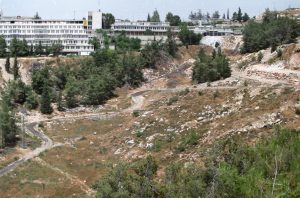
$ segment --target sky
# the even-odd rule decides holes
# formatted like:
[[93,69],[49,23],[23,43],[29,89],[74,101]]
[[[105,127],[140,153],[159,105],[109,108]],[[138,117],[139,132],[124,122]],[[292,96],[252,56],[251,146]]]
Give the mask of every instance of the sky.
[[291,7],[300,7],[300,0],[0,0],[0,8],[2,9],[5,16],[33,16],[37,11],[41,17],[45,19],[74,19],[72,18],[81,19],[87,16],[87,11],[96,11],[100,9],[104,12],[110,12],[118,19],[141,20],[145,20],[148,13],[152,13],[156,8],[159,12],[162,20],[163,20],[167,12],[171,11],[173,14],[177,14],[184,20],[188,19],[188,16],[191,11],[195,11],[201,9],[203,13],[209,12],[211,13],[217,10],[219,11],[221,15],[229,8],[231,14],[239,8],[240,6],[243,12],[247,12],[250,16],[254,16],[263,12],[265,8],[269,8],[272,10],[282,10]]

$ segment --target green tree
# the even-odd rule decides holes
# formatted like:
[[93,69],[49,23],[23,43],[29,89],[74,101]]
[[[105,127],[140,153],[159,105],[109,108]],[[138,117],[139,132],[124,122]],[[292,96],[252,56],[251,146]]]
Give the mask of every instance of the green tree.
[[243,21],[246,22],[249,20],[250,20],[250,18],[248,14],[246,13],[245,12],[242,18]]
[[13,68],[12,67],[13,71],[14,80],[18,79],[20,77],[19,72],[19,67],[18,63],[17,56],[15,56]]
[[212,18],[217,19],[221,18],[220,17],[219,11],[215,11],[212,16]]
[[238,16],[237,12],[234,12],[232,16],[232,21],[238,21]]
[[6,60],[5,67],[6,72],[9,73],[10,73],[11,68],[10,67],[10,57],[8,53]]
[[167,50],[170,55],[174,57],[176,54],[178,49],[177,46],[176,42],[175,37],[171,31],[172,30],[168,29],[167,34],[167,39],[165,43]]
[[7,45],[5,40],[3,36],[0,36],[0,57],[2,57],[2,58],[7,56]]
[[38,45],[35,46],[35,49],[34,54],[37,55],[43,55],[44,53],[44,46],[43,48],[42,43],[43,42],[39,41]]
[[111,25],[115,23],[115,17],[110,13],[103,13],[102,18],[102,28],[105,29],[110,29],[111,27]]
[[263,57],[262,51],[261,53],[260,51],[257,57],[257,61],[260,62],[262,61]]
[[16,134],[17,136],[18,130],[18,128],[16,124],[16,120],[14,112],[11,103],[11,99],[10,101],[9,95],[4,92],[3,94],[2,92],[2,98],[0,112],[0,125],[2,138],[2,147],[13,145],[16,143],[17,139]]
[[62,91],[59,91],[57,102],[57,110],[60,111],[64,111],[64,109],[62,101]]
[[40,105],[40,109],[41,113],[46,114],[51,114],[53,112],[53,108],[52,108],[51,104],[50,89],[48,83],[46,83],[43,85],[43,89],[41,97]]
[[148,12],[147,21],[147,22],[151,22],[151,18],[149,13]]
[[238,9],[237,17],[237,21],[241,22],[243,20],[243,16],[240,6]]
[[12,55],[13,56],[18,56],[20,53],[21,47],[22,47],[20,42],[16,37],[12,37],[14,38],[11,40],[10,46],[9,48]]
[[47,66],[42,68],[37,68],[33,69],[31,79],[32,77],[32,87],[34,91],[38,94],[42,94],[43,90],[45,84],[49,84],[50,75],[49,73],[49,69]]
[[202,35],[201,34],[197,34],[190,30],[188,28],[186,24],[184,24],[180,26],[180,31],[178,35],[180,39],[184,46],[185,45],[187,49],[188,47],[188,45],[198,45],[202,37]]
[[55,56],[59,56],[62,52],[64,48],[62,44],[60,42],[58,43],[52,43],[52,44],[49,50],[51,51],[48,53],[51,53]]
[[100,49],[101,45],[100,46],[100,41],[97,37],[93,37],[89,39],[89,44],[93,45],[94,46],[94,50],[96,50]]
[[160,16],[157,10],[156,9],[153,13],[153,14],[151,18],[151,22],[161,22],[160,17]]
[[29,54],[29,52],[30,50],[27,42],[24,38],[22,41],[18,41],[20,46],[20,48],[18,54],[21,56],[28,56]]
[[174,15],[170,12],[168,13],[167,13],[165,21],[170,23],[171,26],[179,26],[181,23],[181,19],[178,15]]
[[30,110],[36,109],[38,106],[38,102],[37,98],[32,90],[32,88],[31,88],[27,90],[26,94],[26,98],[25,107],[29,109]]
[[80,92],[80,88],[78,84],[74,78],[70,78],[67,83],[66,85],[65,92],[65,96],[66,106],[69,108],[73,108],[77,106],[79,102],[77,97]]

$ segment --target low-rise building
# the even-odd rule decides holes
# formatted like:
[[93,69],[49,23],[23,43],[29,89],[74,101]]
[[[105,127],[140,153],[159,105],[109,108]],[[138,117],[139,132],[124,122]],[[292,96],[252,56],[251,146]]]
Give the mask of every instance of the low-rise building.
[[21,40],[25,39],[29,45],[37,46],[40,42],[44,47],[59,43],[62,44],[63,48],[62,53],[67,54],[89,55],[90,53],[94,51],[93,45],[89,45],[89,40],[90,34],[94,28],[102,28],[102,22],[100,25],[99,21],[102,21],[102,12],[89,12],[88,22],[85,20],[69,20],[49,19],[49,20],[31,17],[20,17],[22,16],[12,17],[0,16],[0,34],[4,37],[9,47],[12,39],[15,38]]

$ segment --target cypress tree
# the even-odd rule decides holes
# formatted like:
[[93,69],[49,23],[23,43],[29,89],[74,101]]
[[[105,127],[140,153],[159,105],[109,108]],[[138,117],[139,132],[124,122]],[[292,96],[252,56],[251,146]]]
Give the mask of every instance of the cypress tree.
[[53,108],[51,106],[51,100],[49,92],[50,91],[49,88],[48,83],[45,83],[44,85],[42,94],[41,99],[40,106],[41,104],[40,109],[41,113],[46,114],[51,114],[53,112]]
[[10,57],[11,56],[7,55],[5,66],[5,69],[7,73],[10,73]]
[[14,81],[15,80],[18,78],[19,78],[19,72],[18,63],[17,56],[15,56],[13,68]]

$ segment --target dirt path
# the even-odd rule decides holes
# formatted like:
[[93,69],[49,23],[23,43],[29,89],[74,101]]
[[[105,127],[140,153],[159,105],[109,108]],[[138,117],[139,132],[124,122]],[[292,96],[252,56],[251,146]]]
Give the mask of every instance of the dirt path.
[[37,158],[34,158],[34,161],[38,162],[39,164],[48,168],[64,176],[68,179],[73,183],[78,184],[76,185],[80,186],[81,190],[85,192],[86,194],[90,196],[95,193],[95,191],[89,187],[86,183],[78,178],[78,177],[71,175],[60,169],[51,165],[40,158],[39,157],[35,157]]
[[[120,113],[125,112],[123,113],[130,112],[135,110],[139,110],[142,106],[144,101],[144,97],[141,95],[146,92],[138,92],[140,93],[135,93],[131,95],[132,101],[132,106],[127,109],[126,109],[121,112],[104,113],[92,114],[85,114],[77,116],[59,117],[51,119],[42,119],[37,122],[25,123],[26,132],[32,135],[33,136],[37,137],[42,141],[42,145],[38,148],[25,154],[18,160],[12,163],[1,169],[0,170],[0,177],[3,176],[16,169],[17,167],[30,159],[32,159],[38,156],[42,153],[47,150],[49,150],[58,146],[64,145],[60,143],[54,144],[52,140],[46,135],[44,133],[37,130],[35,128],[40,122],[53,121],[61,121],[73,119],[78,119],[95,118],[101,120],[111,119],[112,118],[116,116]],[[20,110],[24,113],[25,110]]]

